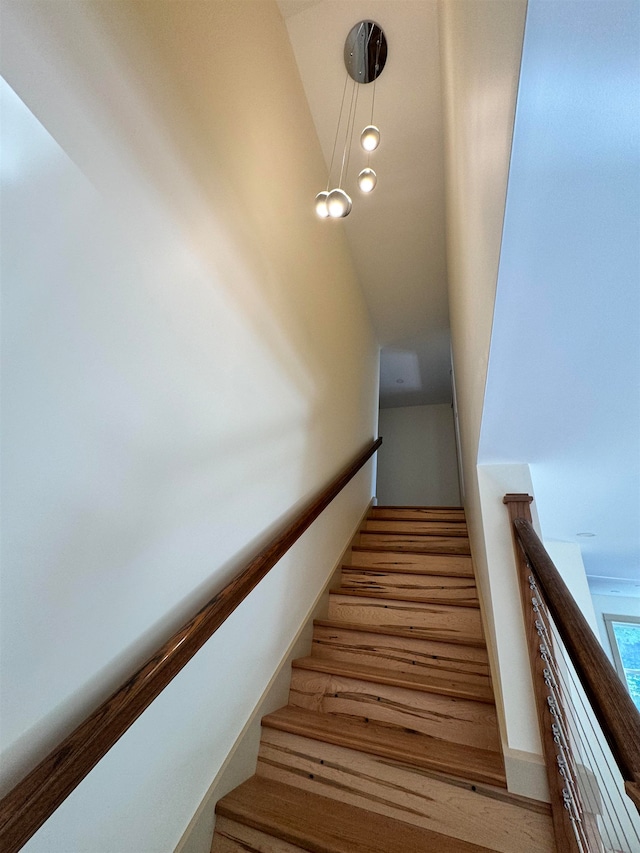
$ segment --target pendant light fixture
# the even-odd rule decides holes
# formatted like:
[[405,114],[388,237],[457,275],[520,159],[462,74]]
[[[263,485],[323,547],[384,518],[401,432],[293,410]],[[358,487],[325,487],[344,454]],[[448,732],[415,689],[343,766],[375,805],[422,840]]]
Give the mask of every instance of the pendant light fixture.
[[321,218],[327,218],[329,215],[328,206],[327,202],[329,193],[326,191],[322,191],[316,196],[315,203],[315,207],[317,215]]
[[361,191],[367,193],[371,192],[375,188],[377,181],[377,176],[374,170],[368,167],[360,172],[358,176],[358,185]]
[[338,188],[331,191],[328,195],[326,202],[329,216],[335,218],[340,218],[344,217],[350,213],[352,206],[352,200],[344,190]]
[[378,146],[380,142],[380,131],[375,125],[369,125],[362,130],[361,139],[361,144],[363,149],[368,152],[374,151]]
[[[380,131],[373,123],[376,80],[386,65],[387,51],[387,42],[383,31],[375,22],[366,20],[355,25],[348,34],[344,49],[346,75],[326,189],[316,195],[315,210],[319,218],[343,218],[351,212],[353,202],[342,184],[347,184],[350,157],[360,89],[361,85],[373,83],[370,122],[360,134],[361,146],[369,154],[378,147],[380,140]],[[368,157],[366,167],[360,171],[357,181],[359,189],[366,194],[373,192],[377,182],[376,172],[371,168]],[[337,145],[342,129],[344,136],[343,152],[337,188],[330,189]],[[353,81],[345,123],[345,105],[349,78]]]

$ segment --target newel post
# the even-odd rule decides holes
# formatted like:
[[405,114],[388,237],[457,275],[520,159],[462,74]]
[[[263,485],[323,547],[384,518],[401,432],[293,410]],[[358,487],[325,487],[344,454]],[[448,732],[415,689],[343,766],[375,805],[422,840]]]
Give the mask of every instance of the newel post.
[[532,573],[524,553],[518,541],[513,521],[520,518],[532,522],[530,506],[534,498],[527,494],[507,494],[502,500],[508,509],[522,604],[525,630],[530,662],[539,728],[544,754],[547,777],[550,794],[555,840],[558,853],[580,853],[569,812],[565,807],[563,793],[564,784],[557,765],[557,751],[552,730],[553,719],[550,713],[544,675],[545,664],[540,653],[541,638],[538,633],[535,608],[544,607],[543,602],[539,601],[531,587]]

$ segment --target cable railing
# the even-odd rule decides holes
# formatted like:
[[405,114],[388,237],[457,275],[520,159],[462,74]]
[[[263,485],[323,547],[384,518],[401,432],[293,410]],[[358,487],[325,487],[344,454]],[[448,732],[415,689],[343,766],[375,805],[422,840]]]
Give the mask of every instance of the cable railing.
[[530,495],[512,494],[504,497],[511,519],[537,711],[548,779],[556,844],[559,853],[640,853],[640,714],[563,581],[531,524]]
[[163,644],[155,653],[0,801],[0,850],[4,853],[16,853],[74,790],[91,770],[242,602],[380,447],[383,438],[378,438],[342,469],[332,481],[303,507],[245,566],[242,571]]

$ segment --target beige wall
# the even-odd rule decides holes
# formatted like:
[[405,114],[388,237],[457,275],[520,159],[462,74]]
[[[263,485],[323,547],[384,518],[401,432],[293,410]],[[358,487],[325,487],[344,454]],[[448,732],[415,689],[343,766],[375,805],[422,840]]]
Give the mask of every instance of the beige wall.
[[[479,485],[478,452],[496,287],[514,118],[526,9],[526,0],[442,0],[440,7],[447,184],[447,242],[451,331],[458,421],[462,453],[465,504],[480,592],[484,606],[487,635],[499,699],[509,691],[510,662],[499,660],[487,551],[488,537],[511,543],[505,514],[493,487],[484,491],[493,503],[485,506]],[[539,749],[533,712],[523,720],[506,720],[509,708],[500,707],[503,742],[506,747],[520,750],[526,755]],[[516,597],[510,602],[499,600],[503,606],[520,608]],[[517,487],[501,482],[504,491],[518,491]],[[496,519],[498,527],[487,526],[485,518]],[[522,790],[520,777],[510,787]]]
[[379,422],[379,434],[383,437],[384,443],[378,455],[376,495],[379,505],[460,505],[460,498],[458,482],[456,450],[452,410],[449,404],[423,406],[387,408],[380,409]]
[[[34,115],[6,90],[2,130],[13,155],[3,196],[4,269],[3,480],[5,512],[2,548],[2,784],[5,790],[198,606],[219,589],[285,517],[373,438],[377,413],[377,350],[340,224],[319,222],[313,212],[313,197],[327,176],[282,19],[272,2],[25,2],[3,6],[3,75]],[[175,846],[317,598],[373,492],[369,465],[24,848],[49,853],[165,853]]]

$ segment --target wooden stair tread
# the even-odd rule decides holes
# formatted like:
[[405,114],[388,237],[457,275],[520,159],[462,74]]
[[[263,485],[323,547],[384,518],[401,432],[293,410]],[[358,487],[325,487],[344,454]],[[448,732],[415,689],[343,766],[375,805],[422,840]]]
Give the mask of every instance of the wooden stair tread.
[[360,543],[368,549],[375,548],[382,550],[392,550],[428,554],[458,554],[470,556],[470,547],[468,537],[464,536],[458,537],[420,534],[382,533],[370,531],[360,531]]
[[382,505],[376,504],[371,510],[380,509],[407,510],[452,510],[464,513],[464,507],[460,505]]
[[429,596],[427,590],[413,593],[409,591],[392,591],[384,589],[372,589],[356,587],[340,586],[331,589],[329,594],[358,596],[363,598],[390,599],[401,601],[418,602],[479,609],[479,603],[477,598],[471,601],[462,600],[453,596],[449,597],[433,595]]
[[365,521],[360,532],[369,532],[399,534],[450,536],[455,537],[468,536],[466,523],[462,521],[392,519],[376,517]]
[[453,520],[465,520],[466,516],[464,508],[460,507],[412,506],[399,506],[379,505],[370,508],[367,518],[375,518],[385,516],[390,516],[394,518],[404,518],[412,520],[420,520],[431,519],[444,520],[445,518]]
[[[413,552],[405,550],[400,551],[372,546],[355,545],[351,547],[352,555],[356,552],[355,562],[345,565],[345,568],[380,568],[386,571],[395,571],[405,573],[430,574],[445,575],[451,577],[462,577],[475,578],[472,560],[470,555],[458,554]],[[358,565],[362,560],[367,561],[367,565]],[[367,558],[370,558],[371,566]]]
[[468,532],[460,530],[452,533],[448,532],[435,532],[429,529],[425,530],[417,531],[406,529],[399,524],[397,529],[391,529],[379,530],[363,528],[360,531],[361,535],[370,536],[374,534],[381,537],[388,537],[392,539],[395,537],[414,537],[420,539],[424,538],[453,539],[468,538]]
[[485,649],[487,644],[482,640],[476,640],[460,637],[451,637],[448,633],[440,631],[413,627],[368,625],[332,619],[316,619],[313,624],[337,629],[361,631],[391,636],[421,638],[459,645],[463,645]]
[[344,565],[342,569],[340,587],[353,589],[360,588],[378,591],[392,589],[402,593],[421,595],[448,596],[463,601],[477,601],[477,587],[474,577],[452,577],[446,573],[424,572],[402,572],[397,570],[391,571],[381,567]]
[[292,706],[287,706],[262,718],[263,726],[402,762],[413,766],[469,781],[469,784],[482,783],[506,789],[506,779],[503,760],[499,752],[464,745],[432,737],[412,730],[359,719],[317,712]]
[[549,807],[508,792],[464,510],[459,507],[379,507],[371,510],[360,532],[360,544],[352,547],[338,588],[330,590],[328,619],[314,620],[313,655],[293,661],[289,705],[264,717],[256,775],[221,799],[216,808],[221,829],[211,853],[240,853],[244,851],[343,853],[510,853],[517,849],[540,853],[552,848]]
[[334,589],[339,592],[343,590],[357,590],[385,597],[391,597],[400,600],[420,601],[447,604],[459,604],[463,606],[479,606],[477,587],[474,577],[452,577],[445,574],[389,571],[381,567],[343,566],[341,576],[340,586]]
[[237,821],[314,853],[430,853],[485,853],[490,849],[455,839],[353,806],[258,776],[253,776],[218,802],[216,813],[231,820]]
[[430,612],[448,612],[452,614],[460,614],[469,610],[480,610],[478,603],[469,606],[465,603],[456,601],[452,602],[445,602],[441,600],[426,601],[404,598],[389,591],[382,595],[378,594],[367,594],[366,590],[355,589],[348,587],[335,587],[330,590],[330,596],[335,598],[348,597],[361,598],[365,600],[373,599],[377,602],[381,600],[389,602],[389,606],[397,605],[401,606],[405,604],[413,609],[426,610]]
[[456,514],[465,517],[465,511],[463,507],[459,506],[432,506],[386,505],[378,504],[369,508],[369,513],[382,513],[389,512],[412,513],[445,513]]
[[[435,568],[431,569],[424,568],[410,564],[404,564],[400,562],[395,563],[390,562],[382,567],[374,566],[362,566],[350,564],[346,564],[342,566],[343,571],[360,571],[394,573],[403,574],[422,575],[430,577],[440,577],[466,579],[475,582],[475,577],[472,569],[454,569],[452,570]],[[445,554],[436,556],[448,557],[457,555],[448,555]],[[380,553],[393,553],[381,549]]]
[[366,624],[357,630],[351,623],[346,629],[334,622],[324,625],[314,622],[311,656],[367,663],[410,672],[430,671],[441,675],[449,671],[473,675],[490,676],[487,649],[458,644],[453,644],[440,640],[431,640],[420,637],[397,636],[368,631]]
[[427,633],[435,630],[454,637],[460,637],[484,642],[480,608],[475,606],[470,607],[436,601],[405,600],[399,599],[390,593],[385,596],[360,594],[357,590],[348,592],[334,592],[329,597],[328,619],[356,623],[363,625],[400,626]]
[[389,512],[381,511],[383,512],[376,512],[374,516],[370,514],[366,517],[365,522],[372,521],[396,521],[400,524],[410,523],[416,521],[423,524],[458,524],[463,527],[466,527],[467,521],[463,514],[459,516],[442,514],[443,515],[435,515],[424,517],[419,516],[415,518],[410,515],[400,515]]
[[440,675],[422,672],[416,673],[385,669],[361,664],[352,664],[329,658],[307,657],[292,661],[292,669],[302,669],[367,682],[435,694],[460,699],[470,700],[493,705],[495,702],[489,679],[479,676],[474,678],[481,683],[472,683],[464,676],[457,677],[451,673]]

